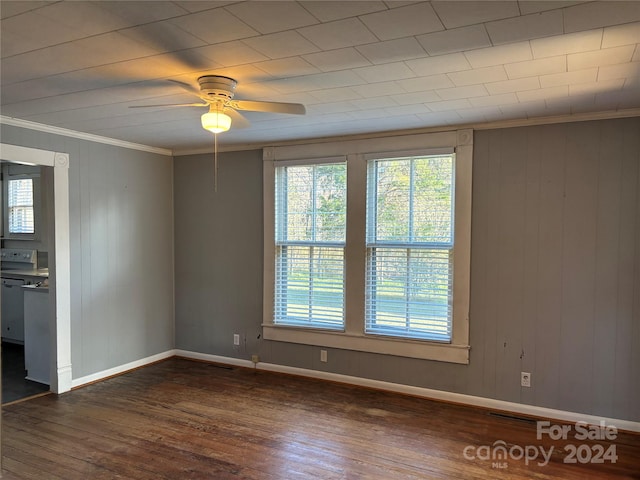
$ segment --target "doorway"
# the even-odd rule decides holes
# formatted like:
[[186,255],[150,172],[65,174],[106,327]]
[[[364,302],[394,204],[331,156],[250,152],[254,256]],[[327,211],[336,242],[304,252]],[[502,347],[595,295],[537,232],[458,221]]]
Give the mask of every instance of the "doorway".
[[68,178],[69,156],[65,153],[49,151],[0,143],[0,158],[6,161],[21,164],[53,167],[54,226],[53,241],[50,247],[49,264],[50,275],[54,280],[50,286],[50,295],[54,298],[52,310],[52,347],[54,351],[52,356],[54,360],[51,365],[50,386],[51,391],[55,393],[62,393],[70,390],[72,381],[70,319],[70,257],[69,234],[69,187]]

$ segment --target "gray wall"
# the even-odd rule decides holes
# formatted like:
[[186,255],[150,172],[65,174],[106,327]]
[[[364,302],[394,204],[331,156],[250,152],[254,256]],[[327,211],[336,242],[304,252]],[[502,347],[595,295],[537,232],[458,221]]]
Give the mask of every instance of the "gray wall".
[[[221,154],[219,192],[213,193],[211,155],[177,157],[174,164],[176,235],[176,348],[247,359],[255,352],[266,362],[332,372],[640,422],[640,186],[640,118],[485,131],[475,133],[472,234],[471,359],[467,366],[332,349],[328,349],[328,363],[319,363],[319,347],[258,340],[262,318],[262,164],[260,151]],[[520,388],[520,371],[532,372],[532,388]],[[241,347],[232,345],[232,333],[242,334]]]
[[9,126],[1,125],[2,143],[70,153],[69,181],[71,270],[71,329],[73,378],[81,377],[172,349],[174,340],[173,263],[173,227],[172,158],[164,156]]

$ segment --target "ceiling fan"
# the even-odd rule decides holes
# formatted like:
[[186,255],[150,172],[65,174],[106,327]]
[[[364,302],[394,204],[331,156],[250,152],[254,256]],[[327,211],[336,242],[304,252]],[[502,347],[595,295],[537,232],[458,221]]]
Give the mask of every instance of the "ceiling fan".
[[304,115],[306,111],[304,105],[296,103],[289,103],[234,99],[235,92],[238,82],[230,77],[215,75],[206,75],[198,78],[200,89],[199,91],[190,85],[176,80],[169,80],[201,99],[199,103],[165,104],[130,106],[133,108],[165,107],[169,106],[182,107],[209,107],[208,113],[203,114],[201,118],[203,128],[215,134],[227,131],[231,126],[232,120],[241,128],[249,125],[248,120],[237,111],[253,111],[275,113]]

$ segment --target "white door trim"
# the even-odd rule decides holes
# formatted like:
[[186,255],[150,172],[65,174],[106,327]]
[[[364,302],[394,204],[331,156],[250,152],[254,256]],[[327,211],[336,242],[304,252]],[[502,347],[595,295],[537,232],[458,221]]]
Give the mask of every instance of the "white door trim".
[[62,393],[70,390],[72,381],[71,346],[71,332],[70,309],[71,309],[69,219],[69,157],[67,153],[56,152],[0,143],[0,159],[7,161],[24,164],[54,167],[55,235],[55,252],[52,272],[55,280],[52,284],[51,291],[55,300],[55,343],[54,348],[55,362],[51,378],[51,392]]

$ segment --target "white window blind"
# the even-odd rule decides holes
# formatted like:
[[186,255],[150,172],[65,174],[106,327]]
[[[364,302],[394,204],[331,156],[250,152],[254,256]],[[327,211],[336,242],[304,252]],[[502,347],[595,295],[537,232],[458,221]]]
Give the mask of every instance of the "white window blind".
[[7,186],[8,226],[9,233],[16,234],[32,234],[35,232],[34,211],[33,178],[23,178],[21,179],[9,179]]
[[437,155],[369,160],[367,174],[367,225],[366,242],[367,254],[365,296],[365,329],[366,333],[447,342],[451,341],[452,314],[454,218],[454,155]]
[[331,329],[344,329],[344,251],[346,232],[346,163],[324,163],[311,165],[280,166],[276,168],[275,183],[275,291],[274,320],[275,324]]

